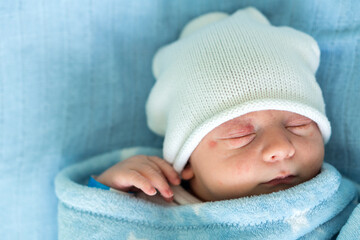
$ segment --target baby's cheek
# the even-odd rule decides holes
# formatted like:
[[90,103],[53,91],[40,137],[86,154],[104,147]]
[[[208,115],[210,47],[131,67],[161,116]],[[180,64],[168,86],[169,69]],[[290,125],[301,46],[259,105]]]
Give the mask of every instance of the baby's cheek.
[[317,174],[318,170],[320,169],[324,159],[324,146],[322,142],[322,139],[321,139],[317,141],[309,141],[305,143],[302,146],[304,147],[298,149],[299,154],[301,154],[301,159],[302,159],[301,163],[304,168],[306,168],[309,173]]
[[208,142],[208,146],[210,149],[214,149],[217,145],[217,142],[212,140],[209,140]]
[[317,136],[312,138],[311,139],[310,137],[308,141],[304,141],[302,150],[304,155],[305,155],[310,159],[316,159],[323,158],[324,156],[324,145],[321,136]]
[[236,169],[235,167],[236,172],[235,173],[240,176],[249,174],[249,173],[251,170],[251,165],[248,163],[243,161],[239,161],[236,165]]

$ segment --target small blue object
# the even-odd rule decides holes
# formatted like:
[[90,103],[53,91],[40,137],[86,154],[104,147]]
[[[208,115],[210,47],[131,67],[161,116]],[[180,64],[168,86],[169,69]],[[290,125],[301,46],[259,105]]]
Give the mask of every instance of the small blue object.
[[98,188],[106,190],[110,190],[110,187],[107,186],[97,181],[91,176],[88,182],[88,187],[91,187]]

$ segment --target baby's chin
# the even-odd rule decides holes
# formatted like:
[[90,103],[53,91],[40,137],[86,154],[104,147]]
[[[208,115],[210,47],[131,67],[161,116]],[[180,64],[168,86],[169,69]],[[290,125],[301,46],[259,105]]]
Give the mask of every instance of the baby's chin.
[[317,175],[316,173],[316,175],[311,177],[312,178],[307,179],[297,178],[295,176],[291,182],[283,183],[281,181],[278,183],[261,184],[256,188],[249,192],[242,193],[236,194],[234,196],[234,191],[233,193],[227,196],[222,198],[218,196],[216,199],[208,200],[209,201],[229,200],[247,197],[253,197],[261,195],[269,194],[281,191],[284,191],[310,180]]
[[[270,188],[266,188],[258,189],[254,191],[245,193],[235,194],[237,195],[228,196],[222,199],[220,198],[216,199],[219,200],[227,200],[243,198],[252,197],[273,193],[286,190],[298,185],[302,183],[298,183],[298,184],[291,185],[287,184],[280,184],[275,187]],[[214,201],[213,199],[212,201]]]
[[212,201],[216,201],[236,199],[246,197],[250,197],[273,193],[286,190],[296,186],[310,180],[319,174],[321,170],[317,170],[315,173],[304,176],[301,175],[291,176],[283,179],[277,180],[276,179],[265,183],[260,183],[253,188],[249,191],[243,191],[243,189],[237,189],[239,190],[233,189],[232,191],[219,193],[219,192],[212,190],[207,192],[197,191],[197,189],[193,189],[193,185],[189,184],[190,192],[194,195],[199,199],[205,202]]
[[304,178],[297,176],[292,177],[288,179],[287,179],[276,181],[265,183],[260,184],[257,188],[250,192],[242,194],[240,194],[230,199],[232,199],[244,197],[248,197],[257,196],[265,194],[269,194],[277,192],[286,190],[301,184],[310,180],[316,176],[320,173],[320,169],[317,173],[312,175],[305,178]]
[[268,186],[260,186],[256,188],[249,192],[244,192],[235,190],[228,194],[225,193],[221,194],[212,194],[203,196],[200,194],[196,194],[196,192],[192,191],[190,192],[194,195],[199,199],[204,202],[206,202],[228,200],[236,199],[248,197],[253,197],[266,194],[270,194],[272,193],[281,191],[286,190],[302,183],[303,182],[298,182],[300,183],[288,184],[279,184],[275,186],[270,187]]

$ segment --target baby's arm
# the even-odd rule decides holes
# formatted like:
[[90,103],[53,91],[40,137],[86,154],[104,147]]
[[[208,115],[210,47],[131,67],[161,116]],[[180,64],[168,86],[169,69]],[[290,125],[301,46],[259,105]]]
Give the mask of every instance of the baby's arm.
[[169,186],[169,182],[174,185],[180,185],[180,180],[179,176],[172,166],[164,160],[158,157],[154,156],[136,155],[120,162],[105,171],[95,179],[97,181],[111,188],[126,192],[134,189],[140,189],[146,194],[151,196],[156,194],[156,188],[165,199],[171,199],[173,196],[173,192]]

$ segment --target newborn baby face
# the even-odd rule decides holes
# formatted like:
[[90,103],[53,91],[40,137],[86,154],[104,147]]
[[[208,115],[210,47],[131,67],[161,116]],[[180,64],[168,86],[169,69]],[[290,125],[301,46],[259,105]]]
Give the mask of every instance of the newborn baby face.
[[193,192],[201,199],[205,201],[211,201],[229,199],[275,192],[286,189],[309,180],[318,174],[323,163],[324,147],[322,136],[316,123],[308,118],[291,112],[274,110],[263,110],[265,111],[252,112],[226,122],[214,129],[205,136],[190,157],[189,164],[184,171],[190,179],[190,185]]

